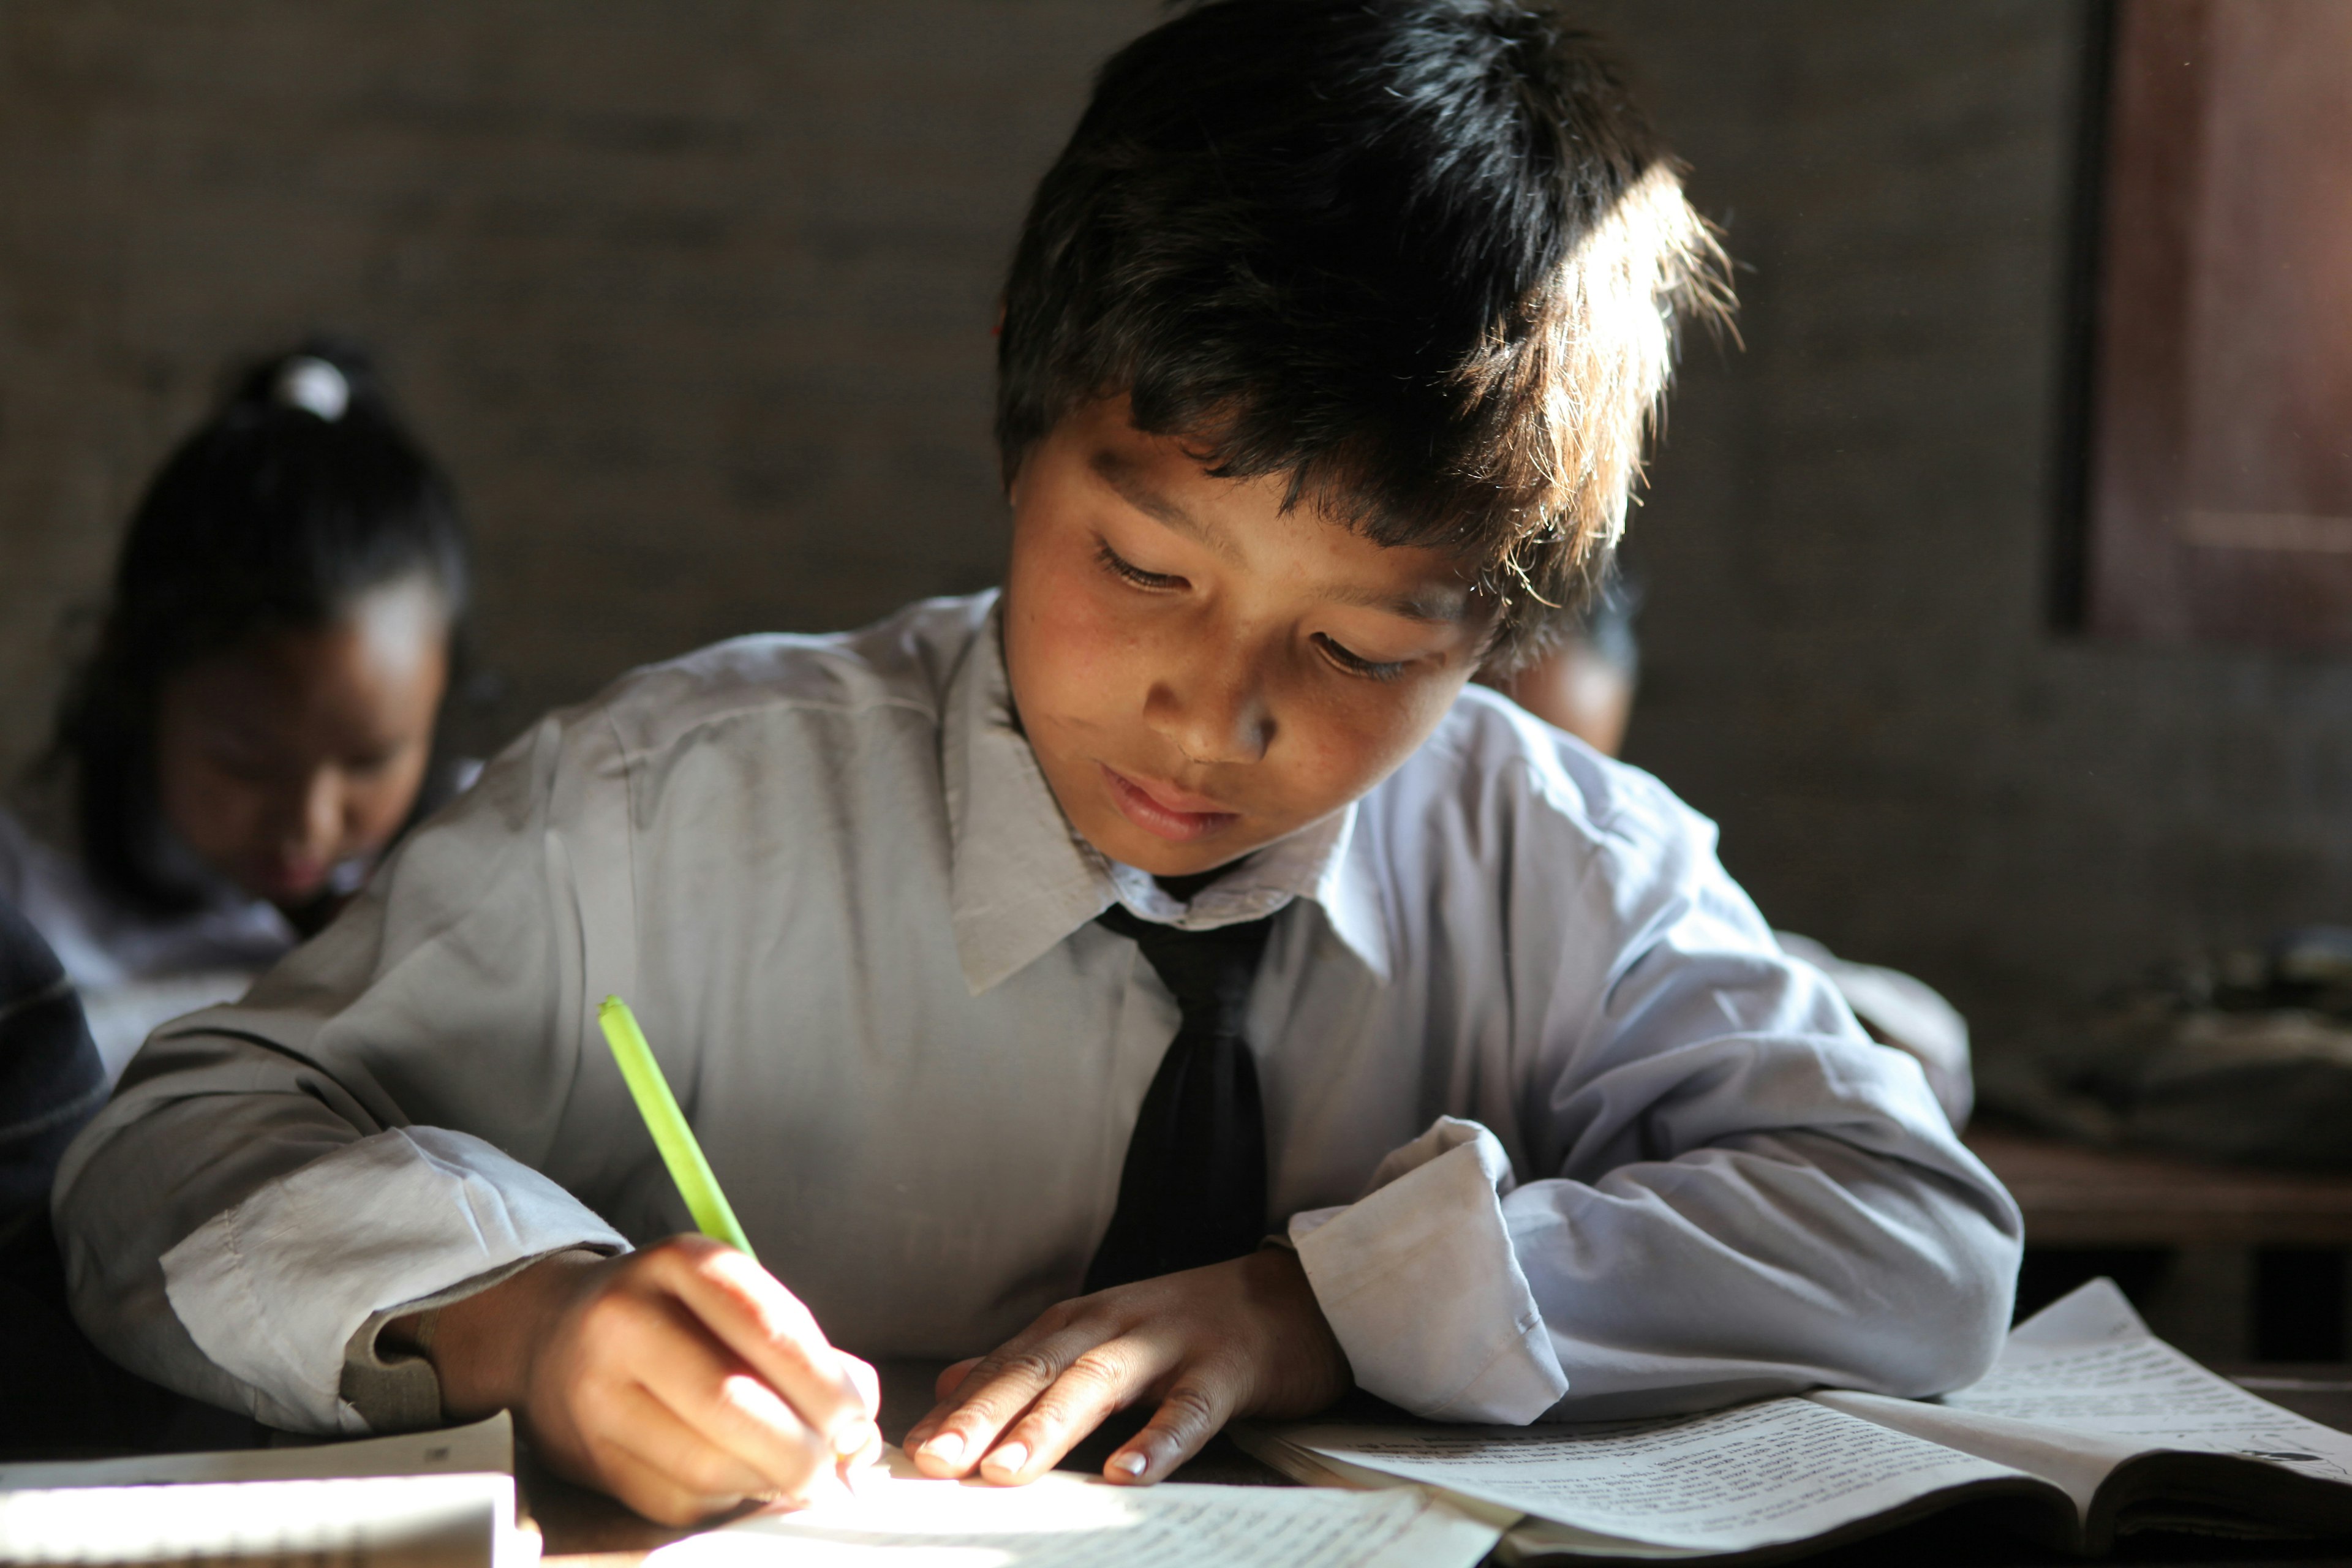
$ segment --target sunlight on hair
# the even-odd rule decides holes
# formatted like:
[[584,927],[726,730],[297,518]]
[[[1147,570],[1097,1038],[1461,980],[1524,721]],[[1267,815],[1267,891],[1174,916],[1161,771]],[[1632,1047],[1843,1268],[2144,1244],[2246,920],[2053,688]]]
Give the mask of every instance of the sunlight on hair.
[[1497,426],[1492,470],[1481,477],[1503,492],[1519,494],[1522,524],[1499,558],[1507,593],[1556,607],[1583,590],[1622,533],[1628,505],[1643,472],[1643,448],[1660,419],[1684,316],[1728,329],[1734,307],[1728,261],[1714,232],[1686,200],[1675,164],[1656,162],[1604,211],[1518,315],[1524,333],[1496,332],[1458,374],[1475,412]]

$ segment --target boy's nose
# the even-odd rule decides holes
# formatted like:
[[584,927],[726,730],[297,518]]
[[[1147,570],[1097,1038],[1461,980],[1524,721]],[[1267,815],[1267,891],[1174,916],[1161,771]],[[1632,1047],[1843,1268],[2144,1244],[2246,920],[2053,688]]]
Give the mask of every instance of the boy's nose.
[[1274,733],[1274,723],[1256,682],[1248,679],[1245,670],[1202,668],[1155,681],[1146,700],[1146,721],[1192,762],[1198,763],[1255,763],[1264,758]]

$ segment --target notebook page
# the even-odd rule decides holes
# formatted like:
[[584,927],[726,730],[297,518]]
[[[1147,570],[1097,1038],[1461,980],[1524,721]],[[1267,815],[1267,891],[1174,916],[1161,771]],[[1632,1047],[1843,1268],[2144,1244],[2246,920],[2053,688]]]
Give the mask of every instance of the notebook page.
[[131,1562],[196,1558],[399,1568],[440,1564],[508,1568],[536,1560],[540,1537],[517,1526],[511,1418],[504,1412],[467,1426],[353,1441],[205,1453],[163,1454],[91,1461],[0,1465],[0,1563]]
[[922,1479],[893,1450],[893,1473],[859,1483],[856,1496],[793,1513],[763,1512],[659,1549],[648,1558],[647,1568],[1473,1568],[1494,1545],[1500,1533],[1421,1489],[1364,1493],[1299,1488],[1167,1484],[1123,1488],[1058,1471],[1023,1488],[997,1488]]
[[2180,1448],[2242,1455],[2334,1481],[2352,1481],[2352,1436],[2284,1410],[2210,1372],[2152,1335],[2112,1282],[2102,1279],[2085,1285],[2015,1331],[1991,1373],[1978,1384],[1946,1396],[1940,1404],[1956,1411],[2029,1422],[2126,1442],[2136,1449]]
[[1318,1455],[1433,1485],[1584,1531],[1666,1546],[1731,1552],[1804,1539],[1885,1512],[1928,1493],[1973,1483],[2022,1480],[2021,1472],[1796,1398],[1778,1398],[1695,1416],[1571,1426],[1517,1427],[1386,1426],[1276,1428],[1281,1439]]
[[511,1416],[503,1412],[465,1426],[350,1441],[215,1452],[172,1453],[90,1461],[38,1461],[0,1465],[0,1490],[437,1474],[512,1473],[514,1443]]
[[1958,1411],[1936,1404],[1851,1391],[1824,1390],[1805,1396],[1809,1401],[2000,1464],[2035,1475],[2062,1489],[2074,1505],[2078,1523],[2086,1518],[2098,1488],[2118,1465],[2146,1450],[2131,1440],[2011,1420],[1999,1415]]
[[0,1495],[0,1560],[12,1564],[156,1563],[282,1564],[313,1568],[507,1568],[532,1552],[537,1538],[514,1531],[514,1484],[511,1476],[470,1474],[24,1490]]
[[2043,1477],[2065,1489],[2086,1518],[2097,1488],[2118,1465],[2145,1453],[2184,1449],[2249,1457],[2323,1479],[2352,1480],[2352,1436],[2274,1406],[2199,1365],[2153,1336],[2111,1280],[2088,1283],[2013,1331],[1992,1371],[1979,1383],[1935,1401],[1907,1401],[1853,1392],[1821,1391],[1807,1396],[1812,1401]]

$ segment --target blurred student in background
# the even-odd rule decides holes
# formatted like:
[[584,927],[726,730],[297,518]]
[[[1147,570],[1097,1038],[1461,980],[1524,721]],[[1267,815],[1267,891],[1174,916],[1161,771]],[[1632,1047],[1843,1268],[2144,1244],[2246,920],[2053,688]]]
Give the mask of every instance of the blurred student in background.
[[0,809],[0,889],[54,949],[80,994],[110,1081],[156,1023],[230,997],[334,912],[404,826],[453,794],[461,776],[437,756],[436,735],[469,590],[467,544],[449,483],[396,419],[364,354],[321,340],[255,366],[155,477],[130,522],[93,655],[65,698],[51,749]]
[[1567,631],[1542,657],[1501,678],[1484,672],[1475,679],[1509,697],[1521,707],[1610,757],[1619,756],[1631,716],[1639,677],[1639,647],[1633,626],[1641,597],[1639,587],[1612,567]]
[[[1640,603],[1639,588],[1612,571],[1567,635],[1543,657],[1502,678],[1478,677],[1537,716],[1612,758],[1619,754],[1633,709],[1639,676],[1639,649],[1633,624]],[[1968,1025],[1957,1009],[1927,984],[1902,972],[1843,960],[1811,938],[1776,931],[1783,951],[1821,969],[1839,990],[1866,1031],[1880,1043],[1903,1050],[1919,1061],[1935,1097],[1956,1130],[1964,1127],[1973,1108],[1974,1089]]]
[[5,897],[0,897],[0,1459],[51,1458],[73,1452],[248,1447],[263,1435],[249,1419],[189,1399],[126,1372],[91,1346],[68,1314],[65,1277],[49,1214],[50,1189],[65,1148],[107,1098],[108,1081],[71,982],[40,934]]
[[89,1447],[136,1442],[153,1432],[169,1398],[161,1389],[141,1388],[91,1349],[68,1315],[64,1279],[47,1211],[51,1183],[65,1147],[105,1100],[108,1085],[70,984],[41,937],[5,899],[0,897],[0,1456],[21,1456],[55,1443]]

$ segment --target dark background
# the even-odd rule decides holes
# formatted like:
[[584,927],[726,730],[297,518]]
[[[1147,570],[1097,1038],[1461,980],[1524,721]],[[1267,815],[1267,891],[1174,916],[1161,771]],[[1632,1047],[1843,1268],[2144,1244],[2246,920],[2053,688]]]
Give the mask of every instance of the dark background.
[[[559,0],[406,4],[12,0],[0,24],[0,766],[37,746],[73,633],[66,612],[92,602],[137,486],[211,397],[223,361],[324,325],[364,333],[469,501],[482,553],[485,662],[504,682],[465,722],[481,745],[636,663],[744,630],[855,626],[908,598],[994,581],[1003,536],[987,426],[992,299],[1027,191],[1075,118],[1092,64],[1159,13],[1141,0],[678,0],[657,6]],[[2168,954],[2352,912],[2352,661],[2100,643],[2053,631],[2052,567],[2061,547],[2073,232],[2088,7],[2053,0],[1600,1],[1590,9],[1630,53],[1743,271],[1742,352],[1695,342],[1629,552],[1648,582],[1646,685],[1629,752],[1723,824],[1725,858],[1776,922],[1928,978],[1972,1012],[1988,1041]]]

